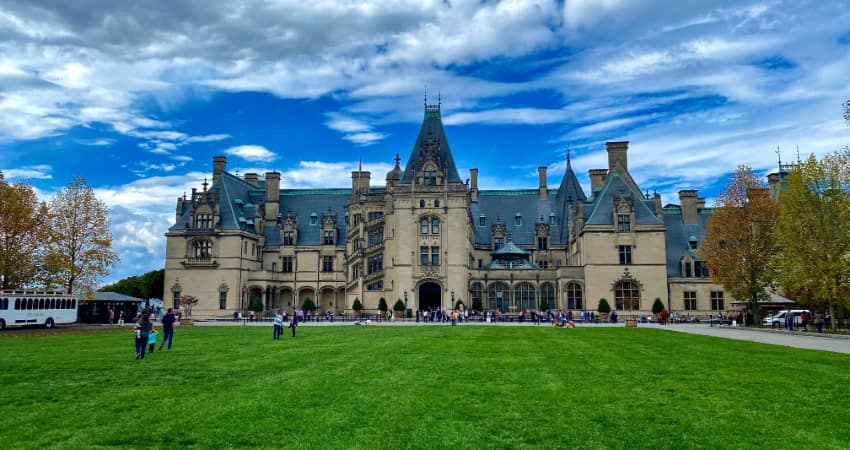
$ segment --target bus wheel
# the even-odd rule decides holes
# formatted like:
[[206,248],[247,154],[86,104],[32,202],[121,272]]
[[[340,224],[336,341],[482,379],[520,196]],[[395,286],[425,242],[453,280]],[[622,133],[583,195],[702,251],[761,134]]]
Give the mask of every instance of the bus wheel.
[[49,329],[53,328],[54,324],[54,322],[52,318],[48,318],[45,322],[44,327],[45,325],[45,328]]
[[5,330],[6,326],[5,320],[1,319],[0,320],[0,330]]

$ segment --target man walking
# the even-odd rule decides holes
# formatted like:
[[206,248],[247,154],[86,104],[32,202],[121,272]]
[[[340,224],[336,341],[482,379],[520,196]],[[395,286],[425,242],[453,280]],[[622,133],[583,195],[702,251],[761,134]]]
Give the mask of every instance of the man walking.
[[172,346],[173,337],[174,331],[173,327],[175,320],[175,316],[172,311],[172,308],[168,308],[166,314],[162,318],[163,333],[163,337],[159,347],[160,351],[168,340],[168,350],[170,350]]
[[274,325],[273,340],[279,340],[282,333],[282,328],[283,318],[279,311],[276,311],[274,315]]
[[298,325],[298,322],[297,317],[294,313],[293,316],[289,325],[292,331],[292,339],[296,338],[296,329]]

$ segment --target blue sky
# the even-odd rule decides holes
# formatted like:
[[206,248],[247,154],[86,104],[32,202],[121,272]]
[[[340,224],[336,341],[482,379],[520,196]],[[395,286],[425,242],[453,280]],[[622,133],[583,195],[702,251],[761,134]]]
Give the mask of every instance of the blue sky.
[[563,173],[565,148],[571,147],[573,169],[587,187],[587,170],[606,167],[605,140],[630,140],[629,168],[642,189],[660,192],[664,203],[677,203],[677,190],[695,188],[711,200],[738,164],[747,164],[764,175],[777,167],[776,146],[788,161],[800,153],[830,153],[850,143],[850,132],[841,115],[841,105],[850,95],[850,9],[845,1],[671,1],[653,0],[304,2],[300,1],[193,2],[172,0],[140,2],[7,0],[0,4],[0,168],[11,181],[29,180],[44,198],[81,173],[110,206],[114,244],[121,260],[107,282],[163,266],[166,230],[173,221],[176,198],[210,176],[212,155],[227,154],[230,172],[281,170],[283,187],[346,187],[359,159],[380,184],[396,152],[406,161],[419,128],[425,85],[432,103],[440,92],[444,122],[462,178],[477,166],[482,188],[537,187],[536,167],[549,166],[549,186],[557,186]]

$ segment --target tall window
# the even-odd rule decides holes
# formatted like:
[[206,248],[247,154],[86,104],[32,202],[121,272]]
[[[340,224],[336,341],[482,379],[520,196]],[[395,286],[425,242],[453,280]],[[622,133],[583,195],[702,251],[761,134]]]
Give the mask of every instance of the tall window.
[[486,308],[489,310],[499,310],[504,312],[509,309],[510,291],[508,287],[505,283],[497,282],[492,284],[488,288],[488,299]]
[[369,212],[367,217],[369,221],[371,221],[379,219],[383,217],[384,213],[379,211],[377,212]]
[[377,272],[383,271],[383,254],[379,254],[368,258],[367,265],[367,274],[371,274]]
[[544,299],[547,304],[549,309],[557,309],[557,302],[555,297],[555,293],[554,286],[550,283],[543,283],[540,287],[540,291],[541,309]]
[[437,175],[436,171],[425,171],[424,174],[424,179],[423,181],[425,185],[433,186],[437,184]]
[[282,259],[282,272],[286,273],[290,273],[293,272],[293,257],[291,256],[284,256]]
[[494,245],[495,249],[497,249],[501,248],[504,244],[504,239],[500,237],[494,239]]
[[515,289],[514,296],[517,310],[536,310],[535,288],[529,283],[520,283]]
[[294,245],[294,232],[292,231],[285,231],[283,234],[283,245],[287,246],[291,246]]
[[323,256],[322,269],[323,272],[333,272],[333,256]]
[[212,214],[198,214],[196,217],[196,228],[201,229],[212,229]]
[[440,247],[431,247],[431,265],[435,266],[440,264],[440,257],[439,253]]
[[724,291],[711,291],[711,302],[713,310],[724,310]]
[[435,199],[434,202],[434,207],[436,208],[440,207],[440,201],[439,199]]
[[579,283],[575,282],[568,283],[566,288],[567,298],[567,305],[568,309],[583,309],[583,294],[582,287]]
[[383,227],[379,227],[369,231],[368,238],[368,246],[371,247],[382,244],[383,242]]
[[615,286],[615,301],[617,310],[625,310],[627,311],[640,309],[640,296],[639,287],[632,281],[625,280],[618,282]]
[[707,277],[709,276],[707,267],[703,261],[695,261],[694,264],[694,273],[696,277]]
[[687,310],[696,310],[696,291],[686,291],[683,293],[684,309]]
[[537,249],[540,250],[547,250],[548,248],[548,241],[547,237],[539,236],[537,239]]
[[211,256],[212,243],[207,240],[199,240],[194,242],[194,248],[195,258],[206,260],[210,258]]
[[471,288],[470,297],[473,303],[470,306],[474,305],[476,300],[480,301],[483,307],[483,288],[481,283],[474,283]]
[[521,226],[522,224],[522,217],[520,213],[516,213],[515,218],[515,226]]
[[420,247],[420,265],[426,266],[429,262],[429,255],[430,257],[429,247],[425,246],[421,246],[423,247]]
[[629,245],[618,245],[619,253],[619,261],[620,265],[632,265],[632,247]]
[[431,223],[431,233],[434,234],[439,234],[440,232],[440,220],[437,218],[432,218]]
[[370,291],[380,291],[384,289],[383,281],[382,280],[367,285],[366,288]]
[[630,216],[627,214],[617,214],[618,226],[618,232],[630,232]]
[[179,291],[173,291],[173,298],[172,296],[173,303],[173,307],[174,309],[178,309],[180,308],[180,304],[181,292]]
[[420,222],[420,234],[428,234],[429,230],[429,220],[426,218],[422,218]]
[[227,299],[227,291],[220,291],[219,299],[220,305],[219,304],[220,309],[226,309]]
[[334,231],[325,231],[324,234],[324,245],[334,245]]
[[318,215],[315,213],[311,213],[310,218],[310,225],[317,225],[318,223]]

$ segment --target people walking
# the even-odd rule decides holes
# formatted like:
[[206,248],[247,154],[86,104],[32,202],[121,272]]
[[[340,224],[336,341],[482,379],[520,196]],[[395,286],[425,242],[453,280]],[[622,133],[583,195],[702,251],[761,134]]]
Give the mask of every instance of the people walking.
[[296,329],[298,325],[298,322],[297,317],[294,313],[293,316],[289,326],[291,329],[292,334],[292,338],[295,339],[296,337]]
[[160,351],[168,340],[168,350],[170,350],[172,346],[173,337],[174,331],[173,326],[176,320],[176,318],[172,311],[172,308],[168,308],[166,314],[161,318],[163,329],[163,335],[162,340],[159,347]]
[[115,313],[113,309],[110,309],[108,313],[109,326],[110,325],[114,325],[114,317]]
[[123,326],[125,322],[124,317],[125,317],[125,313],[124,311],[120,311],[119,315],[118,326]]
[[148,352],[152,353],[154,352],[157,336],[158,333],[153,328],[149,334],[148,342],[149,348]]
[[275,312],[274,316],[273,327],[274,328],[273,335],[273,340],[279,340],[282,333],[282,329],[283,317],[279,312]]
[[143,359],[145,355],[146,345],[147,347],[150,332],[154,329],[153,324],[150,320],[148,314],[143,314],[135,327],[135,337],[136,359]]

